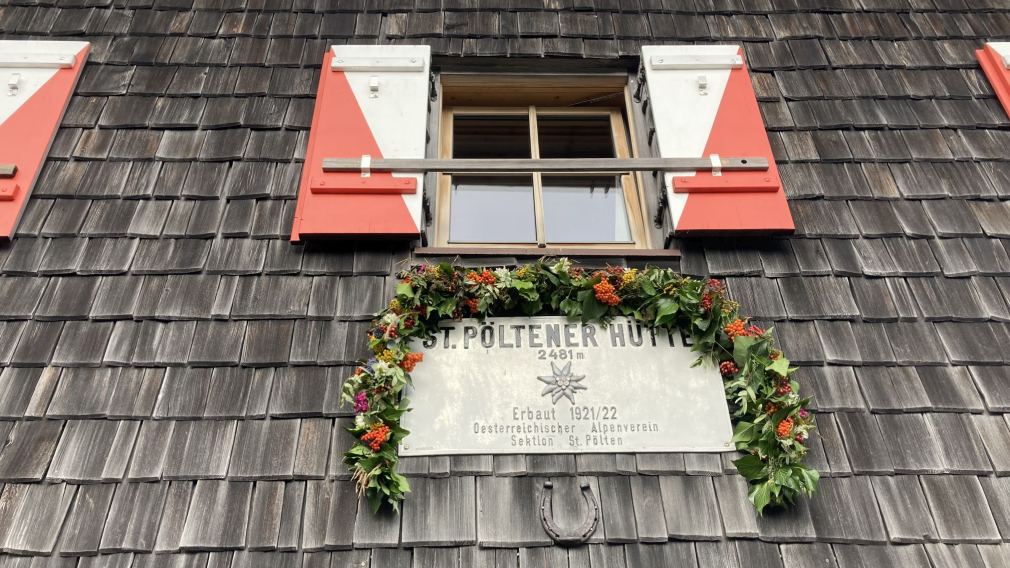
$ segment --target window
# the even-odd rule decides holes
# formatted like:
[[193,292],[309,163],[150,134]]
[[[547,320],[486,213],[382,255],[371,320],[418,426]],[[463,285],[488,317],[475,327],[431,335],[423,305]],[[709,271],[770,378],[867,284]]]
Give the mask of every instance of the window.
[[[446,173],[439,176],[436,236],[437,246],[464,247],[556,247],[645,248],[642,208],[634,174],[626,172],[581,172],[559,173],[534,172],[521,174]],[[445,159],[507,159],[630,158],[628,131],[623,110],[610,99],[610,106],[558,106],[556,101],[524,106],[443,106],[439,157]],[[624,97],[608,97],[622,104]]]

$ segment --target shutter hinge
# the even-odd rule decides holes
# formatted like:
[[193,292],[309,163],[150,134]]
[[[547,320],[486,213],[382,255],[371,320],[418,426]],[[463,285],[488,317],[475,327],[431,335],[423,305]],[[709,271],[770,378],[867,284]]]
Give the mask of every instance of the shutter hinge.
[[437,80],[434,71],[431,71],[429,75],[429,97],[431,102],[437,101],[438,99]]
[[665,186],[665,176],[661,176],[661,180],[659,185],[660,189],[660,195],[658,201],[656,214],[653,220],[655,228],[662,228],[663,224],[663,217],[668,204],[667,188]]
[[636,88],[633,94],[633,100],[636,102],[641,102],[643,91],[646,81],[644,64],[640,63],[636,79]]

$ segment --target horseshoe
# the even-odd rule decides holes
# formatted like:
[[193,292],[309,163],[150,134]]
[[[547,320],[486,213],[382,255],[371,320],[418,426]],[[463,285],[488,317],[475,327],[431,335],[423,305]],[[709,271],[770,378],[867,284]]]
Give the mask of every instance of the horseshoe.
[[581,525],[569,532],[563,531],[555,522],[553,517],[552,502],[553,483],[547,480],[543,486],[540,501],[541,522],[546,533],[558,544],[564,546],[573,546],[585,543],[597,529],[599,521],[599,504],[588,482],[580,482],[581,492],[587,508],[587,513]]

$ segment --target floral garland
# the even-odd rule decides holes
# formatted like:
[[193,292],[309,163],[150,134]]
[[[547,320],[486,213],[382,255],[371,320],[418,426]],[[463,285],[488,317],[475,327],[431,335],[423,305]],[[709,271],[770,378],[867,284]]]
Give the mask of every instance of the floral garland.
[[803,464],[808,434],[814,427],[812,415],[805,408],[810,401],[799,397],[788,359],[775,346],[772,331],[757,327],[738,315],[739,304],[727,298],[723,283],[713,279],[705,281],[682,276],[669,269],[651,267],[641,270],[615,267],[589,272],[562,258],[551,262],[542,260],[512,269],[470,270],[446,264],[416,266],[400,273],[395,297],[377,317],[367,339],[374,356],[361,364],[343,386],[342,401],[353,406],[356,417],[349,431],[357,440],[344,457],[361,493],[365,493],[375,512],[386,502],[396,511],[410,484],[396,471],[398,446],[409,433],[400,426],[401,416],[409,410],[409,401],[400,395],[423,354],[410,351],[411,340],[430,338],[442,319],[559,313],[576,320],[606,322],[614,316],[627,316],[649,326],[688,332],[699,355],[698,363],[718,364],[735,427],[733,441],[746,455],[734,461],[739,473],[750,482],[748,496],[759,514],[768,506],[786,506],[802,495],[811,496],[818,484],[818,472]]

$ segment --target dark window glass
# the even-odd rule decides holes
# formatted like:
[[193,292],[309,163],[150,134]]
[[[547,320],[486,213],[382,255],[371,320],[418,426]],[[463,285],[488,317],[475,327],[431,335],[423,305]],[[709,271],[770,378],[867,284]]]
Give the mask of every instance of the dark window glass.
[[453,157],[469,159],[504,158],[531,158],[530,130],[528,116],[521,115],[511,116],[481,116],[455,115],[453,119]]
[[615,158],[612,130],[609,116],[560,116],[538,115],[537,120],[538,139],[541,158]]

